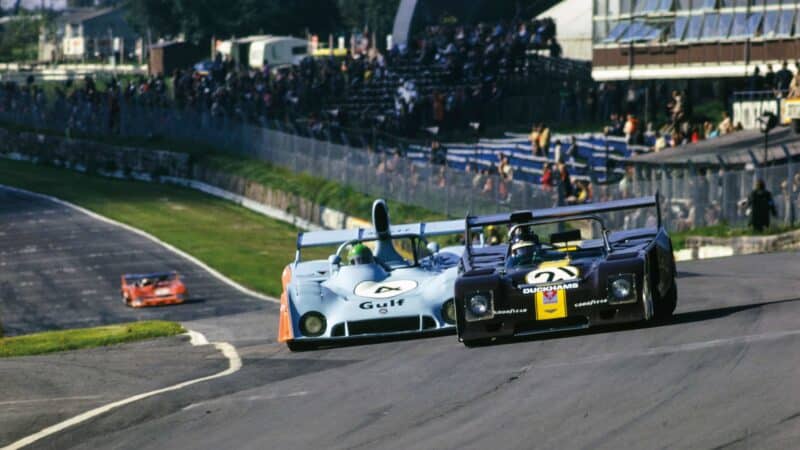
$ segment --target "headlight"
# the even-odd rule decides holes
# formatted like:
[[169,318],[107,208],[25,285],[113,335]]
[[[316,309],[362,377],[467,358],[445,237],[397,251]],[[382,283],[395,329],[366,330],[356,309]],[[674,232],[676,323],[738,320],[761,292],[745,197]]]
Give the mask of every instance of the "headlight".
[[490,308],[490,301],[489,297],[483,294],[479,294],[472,296],[469,300],[469,307],[472,314],[479,317],[486,315]]
[[321,313],[311,311],[303,315],[300,320],[300,326],[302,334],[309,337],[316,337],[322,335],[326,329],[326,322],[325,318]]
[[612,295],[617,299],[621,300],[629,297],[631,293],[631,283],[627,279],[622,278],[612,281]]
[[609,303],[630,303],[636,301],[636,295],[633,274],[624,274],[609,278],[609,286],[608,299]]
[[442,317],[444,321],[448,324],[455,324],[456,320],[455,304],[453,299],[450,299],[443,304],[442,309]]

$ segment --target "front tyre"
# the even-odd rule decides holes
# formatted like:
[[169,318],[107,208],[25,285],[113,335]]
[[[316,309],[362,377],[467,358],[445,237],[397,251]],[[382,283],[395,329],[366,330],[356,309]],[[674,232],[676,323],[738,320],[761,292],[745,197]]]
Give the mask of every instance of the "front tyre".
[[667,321],[672,317],[677,305],[677,286],[673,278],[669,291],[663,296],[659,298],[655,305],[655,319],[659,321]]

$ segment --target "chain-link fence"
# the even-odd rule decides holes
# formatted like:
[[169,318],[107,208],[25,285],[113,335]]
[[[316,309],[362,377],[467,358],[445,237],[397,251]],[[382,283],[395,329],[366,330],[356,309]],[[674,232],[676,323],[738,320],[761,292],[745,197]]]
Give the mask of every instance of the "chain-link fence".
[[756,179],[763,179],[773,194],[780,224],[796,224],[800,204],[800,178],[793,164],[741,171],[707,170],[695,174],[688,168],[648,168],[629,173],[618,183],[603,186],[581,181],[582,195],[577,195],[571,184],[564,183],[546,187],[483,173],[472,173],[442,165],[416,163],[402,157],[400,152],[390,153],[368,150],[279,130],[271,123],[251,124],[205,112],[139,107],[125,104],[115,111],[106,106],[79,108],[41,108],[34,105],[29,109],[1,112],[0,119],[38,128],[103,136],[111,134],[136,137],[163,136],[178,141],[199,144],[257,159],[290,169],[296,173],[304,173],[338,182],[371,196],[418,206],[454,217],[470,214],[484,214],[507,210],[544,208],[575,202],[601,201],[660,193],[663,199],[662,210],[666,225],[673,231],[725,223],[738,226],[747,224],[749,207],[747,199]]

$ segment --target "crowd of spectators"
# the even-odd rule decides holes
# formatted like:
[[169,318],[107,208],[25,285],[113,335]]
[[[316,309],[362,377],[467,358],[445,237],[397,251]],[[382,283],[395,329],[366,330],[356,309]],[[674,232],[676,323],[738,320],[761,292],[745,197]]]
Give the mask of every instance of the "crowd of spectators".
[[[308,57],[297,66],[276,68],[267,63],[259,70],[241,67],[219,54],[207,64],[156,76],[111,81],[101,90],[90,79],[83,83],[68,83],[56,90],[60,100],[83,103],[73,109],[93,109],[112,103],[151,107],[178,108],[222,118],[261,123],[275,120],[302,124],[314,133],[321,132],[330,127],[377,130],[400,136],[418,136],[421,130],[467,129],[470,123],[482,123],[488,105],[497,104],[503,95],[502,80],[504,75],[526,65],[528,51],[548,50],[550,55],[558,57],[561,52],[556,37],[556,25],[550,18],[473,25],[437,25],[428,27],[406,45],[397,45],[385,52],[379,52],[366,37],[344,57]],[[376,87],[389,92],[391,107],[382,109],[376,94]],[[360,94],[368,99],[363,107],[355,109],[343,105]],[[11,95],[30,95],[34,85],[10,87]],[[440,74],[433,85],[427,85],[419,79],[432,72]],[[400,75],[398,68],[418,68]]]

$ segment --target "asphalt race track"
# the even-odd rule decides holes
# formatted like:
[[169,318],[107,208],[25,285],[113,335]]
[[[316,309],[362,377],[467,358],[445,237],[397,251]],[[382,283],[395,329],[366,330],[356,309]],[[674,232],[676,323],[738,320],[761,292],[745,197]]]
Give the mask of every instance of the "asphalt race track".
[[[471,448],[518,449],[553,448],[797,448],[800,431],[800,253],[745,256],[679,264],[679,306],[673,322],[658,326],[614,328],[466,349],[451,336],[353,346],[293,354],[274,342],[275,307],[245,297],[145,240],[50,203],[0,192],[0,281],[0,312],[16,332],[59,326],[74,326],[142,317],[165,317],[207,327],[210,331],[231,336],[244,362],[243,370],[231,376],[125,406],[34,444],[32,448],[260,449],[353,448],[430,449]],[[116,277],[123,270],[155,270],[160,263],[183,270],[210,293],[203,303],[136,312],[125,310],[116,297]],[[63,275],[97,280],[92,288]],[[109,377],[118,370],[109,359]]]
[[[274,305],[247,296],[214,278],[201,268],[145,238],[62,205],[0,188],[0,316],[7,336],[51,329],[83,327],[136,320],[159,319],[182,321],[221,317],[264,309]],[[176,269],[184,278],[190,293],[189,303],[174,307],[133,309],[123,306],[120,294],[120,276],[124,273],[146,273]]]

